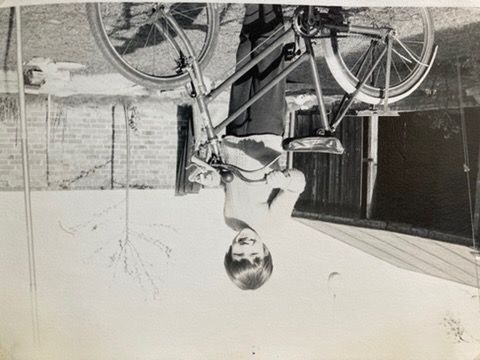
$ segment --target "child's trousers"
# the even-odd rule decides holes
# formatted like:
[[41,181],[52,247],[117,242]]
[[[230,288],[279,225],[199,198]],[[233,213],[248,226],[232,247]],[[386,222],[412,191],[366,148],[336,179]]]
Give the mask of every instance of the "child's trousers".
[[[275,86],[225,128],[227,135],[244,136],[258,134],[270,134],[283,135],[284,129],[284,119],[286,106],[285,95],[286,80],[284,79]],[[240,42],[237,52],[237,69],[241,67],[245,62],[259,54],[266,46],[277,38],[284,26],[281,5],[273,5],[246,4],[246,11],[240,37]],[[284,69],[283,45],[279,47],[233,84],[231,90],[229,112],[231,114],[258,92],[272,79]],[[272,38],[249,55],[248,54],[273,34]]]

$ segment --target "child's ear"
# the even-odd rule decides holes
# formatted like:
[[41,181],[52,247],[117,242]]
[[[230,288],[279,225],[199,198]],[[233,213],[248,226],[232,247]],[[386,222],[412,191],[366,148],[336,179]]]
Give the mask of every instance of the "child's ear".
[[269,249],[268,248],[264,246],[264,257],[268,255],[270,255]]

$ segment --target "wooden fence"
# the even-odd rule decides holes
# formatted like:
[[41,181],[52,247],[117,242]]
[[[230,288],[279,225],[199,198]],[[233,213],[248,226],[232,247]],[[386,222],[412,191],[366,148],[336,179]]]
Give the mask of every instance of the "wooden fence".
[[[360,218],[362,214],[362,199],[364,136],[363,132],[364,120],[360,117],[346,117],[337,130],[336,135],[345,147],[345,154],[339,155],[316,153],[295,153],[293,159],[293,166],[305,173],[307,181],[307,188],[300,197],[296,205],[296,210],[301,212],[326,214],[334,216],[353,218]],[[319,117],[314,111],[296,112],[295,131],[295,136],[305,136],[314,134],[319,125]]]

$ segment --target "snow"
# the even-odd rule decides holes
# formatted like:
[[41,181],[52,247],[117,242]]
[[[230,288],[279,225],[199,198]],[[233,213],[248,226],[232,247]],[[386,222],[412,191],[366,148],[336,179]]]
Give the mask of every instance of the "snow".
[[40,341],[40,347],[35,344],[32,329],[24,201],[22,192],[0,192],[0,345],[16,359],[293,359],[472,359],[478,355],[480,346],[480,305],[477,288],[398,268],[294,220],[287,223],[282,237],[267,244],[273,256],[274,272],[269,282],[258,291],[240,291],[229,281],[223,268],[223,257],[234,233],[224,225],[222,217],[223,192],[215,190],[202,190],[199,194],[175,197],[172,190],[131,190],[129,200],[128,245],[119,253],[127,237],[125,230],[125,191],[98,191],[32,192],[32,199]]

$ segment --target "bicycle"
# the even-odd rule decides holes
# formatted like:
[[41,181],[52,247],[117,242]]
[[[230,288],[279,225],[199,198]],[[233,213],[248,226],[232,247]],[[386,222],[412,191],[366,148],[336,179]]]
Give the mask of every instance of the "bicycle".
[[[213,89],[207,89],[202,72],[212,55],[217,41],[222,5],[207,3],[97,3],[87,5],[87,12],[93,35],[102,52],[121,74],[139,84],[159,89],[168,89],[182,85],[186,85],[199,110],[206,139],[198,149],[200,156],[193,156],[194,176],[189,177],[190,181],[209,171],[220,171],[225,182],[232,181],[232,172],[242,177],[241,170],[223,163],[220,148],[219,133],[234,119],[280,81],[305,62],[309,64],[318,103],[321,127],[315,136],[285,139],[283,146],[286,151],[315,151],[343,154],[343,146],[333,135],[355,100],[387,109],[389,104],[402,100],[418,88],[427,75],[434,61],[437,49],[434,45],[433,21],[427,8],[351,8],[308,6],[295,6],[280,35],[256,57],[248,62]],[[271,83],[218,125],[213,125],[207,105],[278,46],[284,46],[285,59],[290,63]],[[318,46],[322,48],[328,68],[335,79],[345,93],[331,120],[328,118],[315,56]]]

